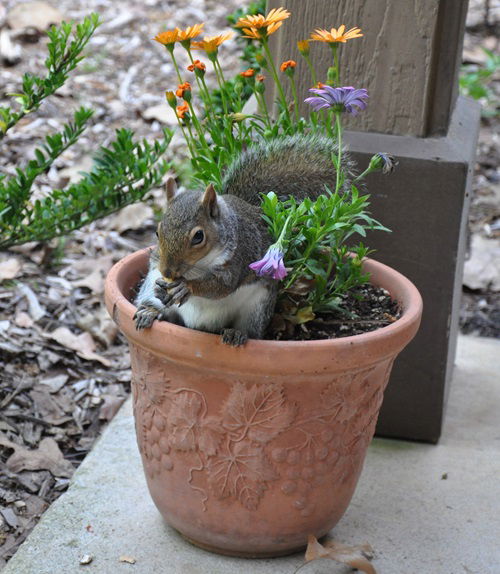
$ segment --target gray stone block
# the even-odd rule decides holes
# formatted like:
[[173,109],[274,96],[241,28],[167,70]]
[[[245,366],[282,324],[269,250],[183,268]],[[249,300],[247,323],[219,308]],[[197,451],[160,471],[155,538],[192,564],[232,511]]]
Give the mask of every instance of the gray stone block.
[[397,269],[415,283],[423,296],[424,310],[421,328],[415,339],[396,360],[377,428],[378,435],[436,442],[439,437],[455,353],[471,181],[479,123],[479,106],[471,100],[459,97],[447,135],[439,138],[422,138],[373,133],[347,132],[345,138],[354,158],[363,169],[374,152],[385,152],[395,155],[399,161],[396,172],[388,176],[370,174],[366,181],[371,198],[373,216],[392,230],[391,234],[372,232],[367,239],[367,244],[377,250],[373,257]]

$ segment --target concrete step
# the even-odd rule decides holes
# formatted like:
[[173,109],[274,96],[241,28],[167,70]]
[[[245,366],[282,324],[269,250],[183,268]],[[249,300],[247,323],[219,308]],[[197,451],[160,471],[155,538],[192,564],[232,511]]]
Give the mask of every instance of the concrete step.
[[[500,488],[500,380],[499,373],[500,341],[461,336],[442,440],[437,446],[376,438],[370,447],[361,479],[348,511],[331,534],[337,541],[355,544],[369,542],[376,552],[373,564],[379,574],[496,574],[500,573],[499,514]],[[52,505],[32,533],[4,569],[1,574],[70,574],[84,572],[99,574],[234,574],[292,574],[304,563],[303,554],[274,559],[247,560],[220,556],[194,547],[164,523],[149,497],[135,440],[130,400],[109,426],[98,443],[75,474],[70,489]],[[324,559],[301,568],[300,574],[347,572],[348,568]],[[84,554],[94,556],[88,566],[79,565]],[[135,564],[120,561],[121,556],[135,558]]]

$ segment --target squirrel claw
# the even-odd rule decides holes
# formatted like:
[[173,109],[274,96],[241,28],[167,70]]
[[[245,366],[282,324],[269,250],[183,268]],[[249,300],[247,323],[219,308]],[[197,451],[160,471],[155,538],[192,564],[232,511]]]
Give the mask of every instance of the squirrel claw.
[[158,279],[155,286],[154,293],[157,298],[166,306],[170,306],[175,304],[182,305],[190,294],[190,292],[185,284],[179,281],[168,283],[162,279]]
[[152,306],[146,305],[140,305],[134,315],[133,320],[134,320],[136,329],[140,330],[151,327],[151,326],[158,315],[158,309]]
[[221,339],[222,343],[235,347],[237,347],[245,344],[248,339],[247,335],[235,329],[224,329],[221,334]]

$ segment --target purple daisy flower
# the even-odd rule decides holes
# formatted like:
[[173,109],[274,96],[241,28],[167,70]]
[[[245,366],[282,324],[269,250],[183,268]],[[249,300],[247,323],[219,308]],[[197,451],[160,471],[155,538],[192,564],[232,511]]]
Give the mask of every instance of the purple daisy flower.
[[309,91],[317,95],[303,100],[312,106],[315,111],[325,108],[331,108],[335,111],[345,111],[355,116],[358,111],[366,109],[367,104],[365,100],[369,97],[366,89],[356,89],[352,87],[342,87],[336,88],[326,85],[321,88],[312,88]]
[[284,253],[278,245],[274,244],[267,251],[263,258],[260,260],[250,264],[249,267],[256,272],[257,276],[269,276],[277,280],[282,280],[287,274],[287,273],[283,260]]

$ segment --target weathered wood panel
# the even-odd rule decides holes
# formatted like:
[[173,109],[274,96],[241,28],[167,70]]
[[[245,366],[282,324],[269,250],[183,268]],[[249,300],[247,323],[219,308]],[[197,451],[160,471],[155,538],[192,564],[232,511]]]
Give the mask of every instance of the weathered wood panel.
[[[278,62],[292,58],[298,62],[297,77],[299,97],[304,99],[312,82],[307,68],[296,47],[297,40],[305,39],[317,27],[330,29],[344,24],[349,28],[359,25],[365,37],[349,41],[341,47],[341,84],[367,88],[370,95],[369,109],[350,121],[347,127],[358,130],[422,136],[446,131],[456,94],[455,83],[459,48],[463,37],[463,19],[468,0],[268,0],[268,9],[284,5],[293,15],[272,38],[271,45]],[[326,79],[326,71],[331,62],[331,51],[328,45],[318,42],[311,42],[311,54],[320,80]]]

